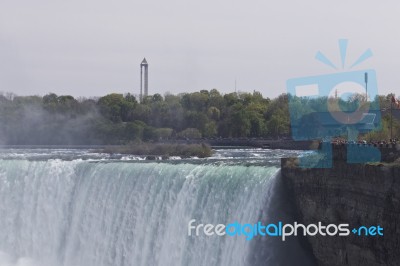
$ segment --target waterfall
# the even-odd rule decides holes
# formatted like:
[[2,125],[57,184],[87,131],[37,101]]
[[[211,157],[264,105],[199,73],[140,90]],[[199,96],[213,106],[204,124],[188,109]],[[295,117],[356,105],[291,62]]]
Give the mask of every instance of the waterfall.
[[0,266],[10,265],[29,266],[92,266],[207,265],[247,265],[255,245],[243,237],[193,235],[188,237],[188,222],[193,219],[200,223],[225,224],[237,221],[241,223],[256,223],[271,199],[272,185],[279,170],[275,167],[245,166],[225,166],[157,163],[95,162],[79,160],[68,161],[60,160],[34,161],[22,160],[0,160]]

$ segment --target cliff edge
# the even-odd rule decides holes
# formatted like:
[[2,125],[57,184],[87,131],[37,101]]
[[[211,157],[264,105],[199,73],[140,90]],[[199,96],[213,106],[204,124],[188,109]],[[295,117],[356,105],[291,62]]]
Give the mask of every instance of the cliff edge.
[[350,231],[353,227],[364,226],[375,226],[379,225],[384,228],[384,236],[357,236],[351,233],[347,236],[330,236],[326,237],[319,235],[307,237],[319,265],[400,265],[400,164],[392,162],[369,164],[347,164],[346,159],[346,147],[341,146],[333,148],[333,167],[325,169],[298,168],[298,159],[290,158],[283,158],[281,162],[282,166],[282,179],[296,208],[298,221],[306,225],[311,223],[334,224],[346,223],[350,225]]

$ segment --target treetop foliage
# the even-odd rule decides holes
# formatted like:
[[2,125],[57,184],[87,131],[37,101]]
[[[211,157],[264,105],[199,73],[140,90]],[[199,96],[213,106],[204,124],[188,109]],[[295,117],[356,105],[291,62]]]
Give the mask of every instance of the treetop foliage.
[[[147,97],[140,103],[134,95],[112,93],[99,98],[75,98],[69,95],[58,95],[50,93],[42,97],[38,96],[17,96],[9,93],[0,95],[0,144],[123,144],[139,140],[144,141],[156,141],[170,139],[227,138],[249,138],[290,136],[290,122],[288,106],[288,95],[283,94],[274,99],[264,98],[260,92],[247,93],[243,92],[222,94],[216,89],[176,95],[168,94],[163,95],[157,94]],[[303,108],[303,112],[309,112],[320,109],[327,101],[317,100],[312,104],[303,105],[303,99],[299,99],[299,108]]]

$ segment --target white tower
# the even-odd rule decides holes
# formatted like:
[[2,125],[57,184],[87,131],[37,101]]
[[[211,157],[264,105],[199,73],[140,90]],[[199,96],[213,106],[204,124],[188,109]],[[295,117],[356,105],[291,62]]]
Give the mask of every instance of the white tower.
[[[140,101],[142,102],[144,97],[147,97],[148,95],[148,64],[146,58],[144,58],[141,63],[140,66],[140,75],[141,73],[140,82]],[[144,89],[144,93],[143,95],[143,91]],[[144,68],[144,72],[143,70]]]

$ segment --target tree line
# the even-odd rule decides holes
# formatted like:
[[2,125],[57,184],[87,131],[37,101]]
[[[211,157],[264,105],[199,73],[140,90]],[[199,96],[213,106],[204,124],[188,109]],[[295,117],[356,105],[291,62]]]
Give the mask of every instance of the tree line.
[[247,93],[234,93],[222,94],[215,89],[190,93],[157,95],[147,96],[141,103],[131,93],[123,94],[112,93],[100,98],[75,98],[69,95],[58,95],[51,93],[44,96],[18,96],[11,94],[0,95],[0,143],[5,144],[123,144],[138,140],[145,141],[155,141],[169,139],[228,138],[255,137],[275,137],[289,134],[289,120],[286,94],[273,99],[265,98],[259,92]]
[[[216,89],[190,93],[157,95],[147,96],[141,103],[132,93],[120,94],[114,93],[98,98],[75,98],[69,95],[58,95],[51,93],[44,96],[18,96],[11,94],[0,94],[0,144],[85,144],[89,145],[98,144],[123,144],[139,141],[155,141],[171,139],[228,138],[258,138],[262,137],[275,138],[285,136],[290,136],[290,123],[288,103],[288,95],[283,94],[273,99],[263,97],[261,93],[256,91],[249,93],[243,92],[222,94]],[[314,107],[308,102],[307,107],[319,111],[321,106],[326,106],[326,101],[315,100]]]

